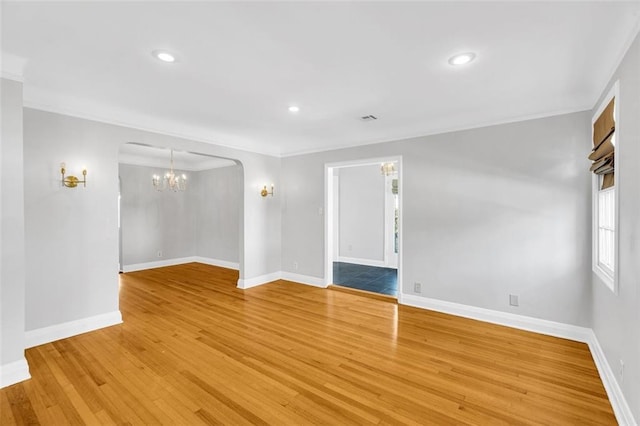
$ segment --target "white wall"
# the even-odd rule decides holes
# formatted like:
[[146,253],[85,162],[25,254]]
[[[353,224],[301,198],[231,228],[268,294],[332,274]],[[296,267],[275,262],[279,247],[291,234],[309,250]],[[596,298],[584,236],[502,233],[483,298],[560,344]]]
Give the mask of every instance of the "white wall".
[[187,173],[189,189],[184,192],[174,192],[170,190],[158,191],[153,187],[151,178],[155,173],[164,176],[165,171],[158,168],[120,164],[119,171],[121,187],[122,262],[124,266],[170,259],[184,258],[196,255],[196,210],[193,206],[198,185],[198,173],[176,170],[177,174]]
[[[28,160],[25,164],[25,223],[27,256],[26,299],[26,330],[32,330],[103,314],[118,311],[118,231],[117,227],[118,153],[120,145],[127,141],[236,159],[242,162],[244,170],[242,255],[239,285],[259,281],[280,270],[280,197],[263,200],[258,191],[264,182],[274,182],[278,189],[280,160],[276,158],[193,141],[26,108],[24,112],[24,155]],[[84,163],[88,168],[88,183],[86,188],[62,188],[60,184],[59,165],[63,160],[67,163],[69,171],[78,173]]]
[[[589,326],[590,280],[588,265],[590,249],[590,177],[585,172],[585,141],[589,141],[589,114],[585,112],[407,140],[284,158],[282,162],[282,179],[286,187],[283,214],[283,270],[290,272],[295,261],[299,266],[297,273],[315,277],[324,276],[324,219],[317,211],[324,203],[324,164],[371,158],[402,156],[403,173],[401,182],[403,218],[401,245],[404,294],[413,294],[413,282],[422,282],[422,296],[582,326]],[[520,307],[509,307],[509,294],[519,295]]]
[[29,378],[28,369],[24,356],[25,304],[25,263],[23,157],[23,128],[22,83],[0,78],[1,123],[0,142],[0,314],[0,387],[8,385]]
[[[118,312],[118,255],[117,210],[118,185],[117,174],[117,129],[104,124],[25,109],[24,153],[26,158],[25,167],[25,221],[27,264],[26,285],[26,330],[28,331],[90,317]],[[68,188],[61,186],[60,162],[66,162],[68,175],[79,175],[84,164],[88,170],[86,187]]]
[[368,261],[384,262],[384,237],[385,225],[384,221],[385,197],[385,176],[381,174],[379,165],[362,165],[364,166],[345,167],[339,169],[339,194],[338,198],[339,224],[339,256],[343,258],[358,259]]
[[196,254],[201,257],[235,263],[239,262],[239,229],[241,217],[240,215],[242,199],[242,166],[231,166],[198,172],[198,190],[196,194]]
[[[616,138],[619,143],[616,167],[619,183],[617,190],[619,198],[619,291],[617,295],[611,292],[596,274],[592,274],[592,324],[596,335],[637,422],[640,422],[640,247],[640,37],[636,39],[602,95],[603,98],[617,79],[620,83],[620,96],[615,100],[619,113],[619,121],[616,126]],[[620,360],[624,361],[624,381],[620,375]],[[585,152],[591,146],[585,145]],[[601,103],[602,97],[595,107]]]

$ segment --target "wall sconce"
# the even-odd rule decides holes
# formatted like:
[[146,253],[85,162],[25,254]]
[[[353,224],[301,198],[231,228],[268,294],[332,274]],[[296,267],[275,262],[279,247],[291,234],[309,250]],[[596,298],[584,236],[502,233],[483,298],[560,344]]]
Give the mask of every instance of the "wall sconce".
[[62,183],[65,187],[74,188],[78,186],[81,182],[85,188],[86,186],[86,180],[87,170],[84,166],[82,170],[83,180],[80,180],[75,176],[70,175],[65,177],[66,170],[66,166],[64,162],[60,164],[60,169],[62,177]]
[[262,197],[267,197],[265,196],[269,195],[273,196],[274,192],[274,184],[271,184],[271,189],[269,192],[267,189],[267,185],[264,185],[260,193]]

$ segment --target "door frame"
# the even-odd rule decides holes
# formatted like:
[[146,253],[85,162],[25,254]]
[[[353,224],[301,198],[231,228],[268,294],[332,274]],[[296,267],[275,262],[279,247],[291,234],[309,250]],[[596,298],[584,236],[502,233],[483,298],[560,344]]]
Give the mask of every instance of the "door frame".
[[335,256],[335,230],[337,225],[334,219],[335,200],[334,193],[335,189],[334,184],[334,169],[340,168],[379,164],[386,162],[396,162],[397,166],[399,215],[398,216],[398,249],[397,282],[398,287],[397,294],[398,303],[402,302],[403,290],[402,292],[403,248],[403,240],[402,236],[403,230],[402,222],[403,214],[402,179],[403,170],[402,159],[402,155],[390,155],[382,157],[362,159],[340,162],[325,163],[324,192],[325,190],[324,211],[325,220],[324,233],[325,257],[324,261],[325,271],[325,286],[333,284],[333,260]]

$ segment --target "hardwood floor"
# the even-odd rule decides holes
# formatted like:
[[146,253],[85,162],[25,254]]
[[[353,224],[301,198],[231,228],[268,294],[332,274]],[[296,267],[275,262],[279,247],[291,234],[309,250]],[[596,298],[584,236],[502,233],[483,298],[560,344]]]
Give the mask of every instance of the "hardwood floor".
[[33,378],[0,391],[0,424],[226,424],[266,424],[289,425],[318,424],[555,424],[617,424],[587,346],[579,343],[404,306],[358,295],[280,281],[244,291],[235,288],[237,272],[194,263],[120,275],[120,303],[124,324],[29,349],[26,353]]

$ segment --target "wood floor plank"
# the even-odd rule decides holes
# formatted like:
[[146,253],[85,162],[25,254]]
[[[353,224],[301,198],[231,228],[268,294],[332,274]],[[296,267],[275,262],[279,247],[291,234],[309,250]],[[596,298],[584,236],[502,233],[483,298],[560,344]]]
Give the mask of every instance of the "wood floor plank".
[[617,424],[587,344],[399,305],[386,298],[372,298],[359,293],[310,287],[283,280],[246,290],[236,289],[237,271],[190,262],[184,265],[120,274],[120,308],[125,323],[26,350],[33,379],[0,390],[0,424],[164,424],[215,425],[268,424],[288,425],[325,424],[346,425],[503,424],[507,425],[562,424],[600,425]]

